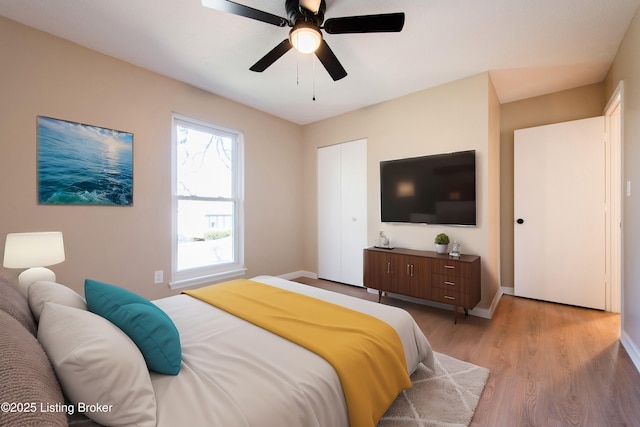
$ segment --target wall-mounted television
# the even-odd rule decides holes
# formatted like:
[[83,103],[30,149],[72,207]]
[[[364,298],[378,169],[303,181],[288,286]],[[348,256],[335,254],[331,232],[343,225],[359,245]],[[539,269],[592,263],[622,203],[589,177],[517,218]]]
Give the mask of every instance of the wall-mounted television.
[[386,223],[410,223],[476,226],[476,161],[475,150],[457,152],[385,161],[380,161],[381,215],[381,222]]

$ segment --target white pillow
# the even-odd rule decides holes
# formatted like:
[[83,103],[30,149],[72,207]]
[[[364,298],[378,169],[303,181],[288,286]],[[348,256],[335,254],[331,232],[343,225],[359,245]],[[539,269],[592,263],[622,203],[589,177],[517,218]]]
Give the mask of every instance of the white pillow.
[[45,281],[39,281],[30,285],[28,289],[28,300],[31,311],[37,323],[46,302],[51,302],[84,310],[87,310],[86,302],[83,297],[69,287],[55,282]]
[[41,314],[38,332],[38,339],[44,348],[52,364],[66,396],[74,403],[86,406],[100,404],[99,410],[92,412],[84,412],[86,416],[101,424],[110,425],[156,426],[156,400],[149,373],[144,358],[130,338],[109,321],[93,313],[53,303],[46,303]]

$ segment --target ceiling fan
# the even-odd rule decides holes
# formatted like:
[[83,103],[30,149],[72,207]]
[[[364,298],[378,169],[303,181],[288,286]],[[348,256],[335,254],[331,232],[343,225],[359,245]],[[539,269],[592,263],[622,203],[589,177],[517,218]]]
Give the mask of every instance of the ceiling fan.
[[287,26],[292,27],[288,38],[284,40],[253,65],[249,69],[256,72],[261,72],[265,70],[293,47],[302,53],[314,53],[323,65],[334,81],[344,78],[347,73],[322,36],[321,28],[328,34],[398,32],[403,29],[405,17],[404,13],[394,13],[343,17],[324,20],[324,15],[326,8],[326,0],[285,0],[285,8],[288,18],[284,18],[228,0],[202,0],[203,6],[256,20],[281,27]]

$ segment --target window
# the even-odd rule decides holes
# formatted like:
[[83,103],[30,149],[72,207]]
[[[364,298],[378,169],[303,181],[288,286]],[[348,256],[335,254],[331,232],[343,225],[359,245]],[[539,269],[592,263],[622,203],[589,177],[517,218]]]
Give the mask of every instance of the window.
[[171,289],[201,284],[214,280],[242,275],[246,270],[243,265],[242,168],[242,137],[238,132],[222,129],[201,121],[173,114],[173,234],[172,243],[173,249]]

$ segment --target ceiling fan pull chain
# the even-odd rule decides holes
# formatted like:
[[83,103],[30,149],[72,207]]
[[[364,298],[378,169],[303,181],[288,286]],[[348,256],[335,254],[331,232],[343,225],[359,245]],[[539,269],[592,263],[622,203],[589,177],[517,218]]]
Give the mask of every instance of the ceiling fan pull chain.
[[313,83],[313,95],[312,100],[315,101],[316,101],[315,90],[315,85],[316,67],[316,59],[315,55],[312,55],[313,67],[313,77],[312,75]]
[[299,85],[299,63],[300,53],[296,51],[296,85],[300,86]]

